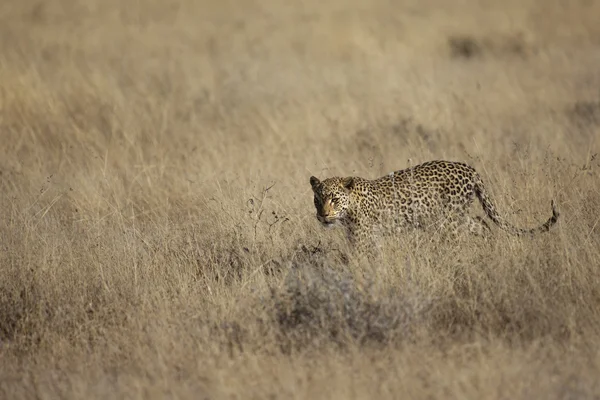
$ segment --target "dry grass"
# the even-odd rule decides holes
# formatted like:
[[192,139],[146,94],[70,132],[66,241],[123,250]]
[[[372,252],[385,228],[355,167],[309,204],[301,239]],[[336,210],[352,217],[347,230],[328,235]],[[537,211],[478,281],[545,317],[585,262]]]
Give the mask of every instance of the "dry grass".
[[[0,398],[315,398],[567,399],[600,397],[600,190],[598,144],[600,132],[600,3],[582,0],[428,1],[212,1],[22,0],[0,4]],[[563,216],[553,231],[530,240],[509,237],[498,230],[490,247],[470,238],[446,244],[414,234],[398,238],[379,259],[362,260],[349,257],[341,231],[322,229],[315,219],[308,176],[353,175],[372,177],[437,157],[467,161],[479,169],[502,210],[517,226],[535,225],[550,216],[550,198],[556,198]]]

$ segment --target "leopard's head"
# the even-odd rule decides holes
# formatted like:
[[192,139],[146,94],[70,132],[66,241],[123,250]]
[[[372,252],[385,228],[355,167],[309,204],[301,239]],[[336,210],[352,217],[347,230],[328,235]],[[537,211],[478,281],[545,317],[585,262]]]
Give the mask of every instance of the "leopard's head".
[[316,210],[317,219],[325,226],[330,226],[343,219],[346,215],[350,202],[350,196],[354,183],[354,177],[341,178],[337,177],[329,178],[322,181],[311,175],[310,182],[314,195],[314,203]]

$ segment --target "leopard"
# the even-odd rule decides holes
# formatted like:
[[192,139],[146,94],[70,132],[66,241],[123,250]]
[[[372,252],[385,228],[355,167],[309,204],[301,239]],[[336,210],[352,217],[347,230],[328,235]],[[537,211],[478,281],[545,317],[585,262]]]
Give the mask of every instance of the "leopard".
[[480,175],[473,167],[463,162],[440,160],[434,160],[404,169],[392,172],[379,178],[371,180],[355,176],[339,177],[332,177],[320,180],[314,176],[309,177],[314,197],[317,220],[325,227],[340,225],[344,226],[350,243],[360,251],[368,249],[376,238],[386,234],[392,234],[409,229],[428,230],[435,228],[447,233],[451,237],[456,237],[463,232],[488,239],[491,234],[490,225],[482,218],[468,215],[469,208],[477,197],[486,216],[501,229],[515,236],[533,235],[550,230],[557,222],[560,214],[557,208],[555,200],[551,200],[552,215],[545,223],[530,229],[517,228],[500,215],[486,188]]

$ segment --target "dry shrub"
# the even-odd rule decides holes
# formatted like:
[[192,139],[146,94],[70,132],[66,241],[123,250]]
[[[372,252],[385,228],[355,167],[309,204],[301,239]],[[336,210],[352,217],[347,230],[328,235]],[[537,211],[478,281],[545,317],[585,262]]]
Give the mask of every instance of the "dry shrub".
[[270,299],[273,304],[273,320],[280,332],[279,338],[283,348],[310,346],[328,346],[332,344],[343,347],[349,343],[361,346],[388,345],[410,339],[413,332],[421,321],[431,303],[428,299],[415,293],[402,292],[395,288],[383,288],[371,279],[363,277],[358,281],[349,273],[326,265],[316,268],[307,264],[288,273],[281,287],[272,290]]

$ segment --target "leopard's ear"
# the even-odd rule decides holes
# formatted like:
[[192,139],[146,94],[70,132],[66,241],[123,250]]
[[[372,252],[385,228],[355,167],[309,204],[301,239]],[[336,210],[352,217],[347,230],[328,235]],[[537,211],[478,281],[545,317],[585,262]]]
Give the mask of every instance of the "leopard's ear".
[[321,183],[319,179],[313,176],[311,176],[310,179],[310,183],[312,187],[313,191],[316,191],[320,184]]
[[353,188],[354,184],[354,177],[344,177],[346,178],[342,178],[342,184],[345,189],[350,190]]

